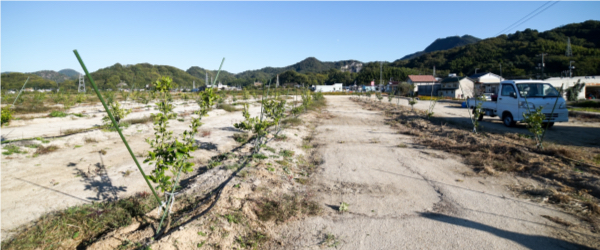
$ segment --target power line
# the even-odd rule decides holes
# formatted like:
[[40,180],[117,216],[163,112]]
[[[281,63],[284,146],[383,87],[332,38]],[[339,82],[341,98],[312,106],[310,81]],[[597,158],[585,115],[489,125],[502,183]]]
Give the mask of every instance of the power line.
[[503,33],[508,30],[515,25],[523,20],[537,11],[546,5],[550,3],[551,2],[546,2],[541,6],[536,9],[522,18],[517,21],[506,28],[502,30],[502,31],[495,35],[496,36]]
[[531,17],[527,19],[521,23],[514,27],[515,28],[516,28],[524,23],[528,21],[539,14],[543,12],[557,3],[559,2],[557,1],[553,2],[552,4],[545,8],[541,11],[537,13]]
[[558,2],[558,1],[555,2],[548,6],[544,9],[538,12],[536,12],[550,3],[550,1],[545,3],[544,4],[525,16],[509,26],[494,36],[497,36],[504,33],[509,31],[521,25],[544,11]]

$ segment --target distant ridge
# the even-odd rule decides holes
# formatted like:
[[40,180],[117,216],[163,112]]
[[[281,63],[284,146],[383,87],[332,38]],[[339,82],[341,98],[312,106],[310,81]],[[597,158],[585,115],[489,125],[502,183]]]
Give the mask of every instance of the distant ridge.
[[463,37],[457,36],[452,36],[444,38],[438,38],[423,51],[416,52],[412,54],[406,55],[399,60],[406,60],[414,58],[427,53],[436,51],[452,49],[453,48],[475,43],[482,40],[481,39],[468,35],[461,36]]
[[64,69],[57,72],[65,75],[71,78],[77,78],[81,73],[72,69]]

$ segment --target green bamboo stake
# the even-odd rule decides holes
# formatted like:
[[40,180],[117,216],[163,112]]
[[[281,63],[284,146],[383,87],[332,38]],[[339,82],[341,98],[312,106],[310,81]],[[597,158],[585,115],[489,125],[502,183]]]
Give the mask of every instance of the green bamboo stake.
[[24,88],[29,79],[29,77],[28,77],[21,89],[19,93],[15,99],[12,105],[12,108],[14,108],[14,105],[18,99]]
[[136,158],[129,145],[118,126],[118,125],[99,91],[94,81],[88,71],[77,50],[73,51],[84,71],[98,97],[106,111],[113,124],[121,138],[139,170],[147,184],[150,188],[159,205],[161,201],[156,192],[148,180],[148,179]]

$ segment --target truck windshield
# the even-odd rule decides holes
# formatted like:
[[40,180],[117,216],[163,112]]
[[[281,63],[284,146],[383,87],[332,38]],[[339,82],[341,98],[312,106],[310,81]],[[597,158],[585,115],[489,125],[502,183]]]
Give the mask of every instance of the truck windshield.
[[542,97],[555,97],[560,96],[558,92],[554,87],[547,83],[520,83],[522,84],[517,84],[517,87],[521,96],[529,98]]

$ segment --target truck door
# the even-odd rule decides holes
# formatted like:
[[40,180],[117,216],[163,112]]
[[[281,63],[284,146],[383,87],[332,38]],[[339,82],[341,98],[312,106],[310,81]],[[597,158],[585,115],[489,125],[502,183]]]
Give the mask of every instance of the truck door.
[[518,113],[518,99],[516,90],[513,84],[502,84],[501,87],[497,102],[497,115],[503,120],[505,112],[509,112],[513,119],[513,121],[517,120],[521,120],[521,114]]

